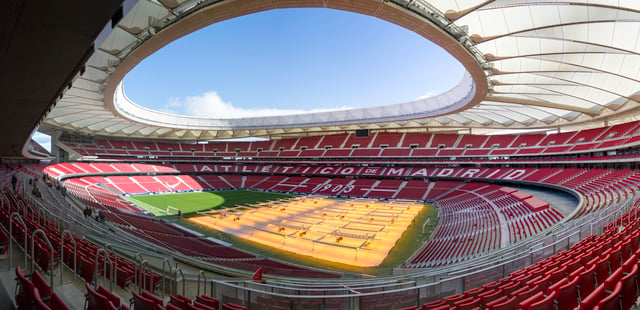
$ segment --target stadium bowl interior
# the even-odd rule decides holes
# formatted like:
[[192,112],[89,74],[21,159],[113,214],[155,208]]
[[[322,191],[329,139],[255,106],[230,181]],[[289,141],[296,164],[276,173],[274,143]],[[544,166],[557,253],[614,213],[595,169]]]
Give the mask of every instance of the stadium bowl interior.
[[[9,0],[1,11],[0,46],[2,114],[0,148],[2,163],[0,207],[0,309],[131,309],[548,309],[632,309],[639,296],[640,223],[638,208],[640,132],[639,89],[640,50],[635,34],[640,33],[640,3],[596,1],[540,2],[412,0],[131,0],[40,2]],[[123,77],[152,53],[183,36],[214,23],[259,12],[288,8],[328,8],[372,16],[408,29],[443,48],[465,68],[466,74],[454,88],[430,98],[365,108],[284,116],[228,118],[194,117],[164,113],[142,107],[125,97]],[[44,148],[31,138],[38,131],[52,136],[51,150]],[[262,140],[227,140],[248,137]]]

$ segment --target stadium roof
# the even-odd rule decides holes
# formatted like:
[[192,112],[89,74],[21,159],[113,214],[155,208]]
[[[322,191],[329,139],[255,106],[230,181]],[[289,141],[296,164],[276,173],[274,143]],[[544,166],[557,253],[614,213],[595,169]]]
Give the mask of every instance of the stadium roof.
[[121,1],[106,0],[102,1],[71,0],[61,3],[57,1],[31,1],[9,0],[3,2],[0,11],[0,103],[2,109],[2,120],[0,124],[0,157],[22,157],[28,147],[29,138],[49,108],[56,100],[73,78],[92,51],[92,43],[120,6]]
[[[234,137],[302,135],[359,129],[425,131],[468,129],[538,129],[595,127],[638,119],[640,58],[638,36],[640,32],[640,1],[612,1],[543,1],[407,0],[331,0],[301,0],[297,1],[263,0],[133,0],[124,2],[122,17],[114,28],[97,38],[95,51],[86,64],[85,69],[48,115],[41,128],[46,132],[64,131],[92,135],[134,138],[203,140]],[[458,86],[439,97],[403,104],[296,116],[229,119],[193,118],[150,111],[129,102],[121,91],[121,81],[128,71],[150,54],[174,40],[216,22],[257,12],[286,7],[323,7],[355,12],[377,17],[409,29],[441,46],[462,63],[469,74]]]

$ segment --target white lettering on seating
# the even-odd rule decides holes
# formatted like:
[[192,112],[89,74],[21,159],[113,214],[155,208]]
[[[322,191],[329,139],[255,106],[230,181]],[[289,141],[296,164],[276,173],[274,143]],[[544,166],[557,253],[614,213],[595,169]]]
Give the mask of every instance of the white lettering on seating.
[[243,166],[242,171],[243,172],[253,172],[252,170],[248,169],[248,166]]
[[342,189],[343,185],[336,185],[331,191],[331,192],[335,192],[333,193],[340,191]]
[[331,167],[324,167],[326,168],[322,168],[319,172],[321,174],[329,174],[333,172],[335,170]]
[[449,176],[455,171],[451,168],[444,168],[440,170],[439,171],[437,175],[438,176]]
[[418,170],[417,171],[412,173],[411,176],[428,176],[428,173],[427,168],[422,168]]
[[364,172],[362,173],[364,174],[375,175],[379,171],[379,167],[374,167],[370,168],[366,168]]
[[347,167],[343,169],[340,172],[340,174],[344,175],[353,174],[354,170],[354,168],[352,167]]
[[312,190],[312,192],[315,192],[319,190],[324,186],[326,185],[321,184],[317,184]]
[[263,166],[261,169],[261,172],[271,172],[271,169],[274,167],[271,165],[265,165],[267,166]]
[[348,193],[352,191],[355,187],[354,185],[347,185],[346,187],[345,185],[345,191],[344,189],[343,193]]
[[479,169],[469,169],[465,171],[459,176],[462,177],[475,177],[473,176],[481,170]]
[[218,167],[223,168],[224,168],[224,172],[229,172],[229,168],[231,168],[231,166],[227,165],[222,165]]
[[515,179],[521,177],[526,171],[521,169],[517,169],[513,171],[507,174],[507,175],[502,178],[504,179]]
[[[290,170],[294,168],[289,166],[288,166],[284,166],[280,168],[282,173],[286,173]],[[308,166],[305,170],[305,173],[309,168]]]
[[200,170],[200,172],[213,172],[214,170],[209,167],[210,166],[204,165]]
[[387,175],[392,175],[401,176],[404,174],[405,170],[405,168],[393,168],[391,167],[387,169],[386,174]]
[[497,169],[491,173],[487,176],[484,177],[486,178],[491,178],[496,174],[501,171],[501,169]]

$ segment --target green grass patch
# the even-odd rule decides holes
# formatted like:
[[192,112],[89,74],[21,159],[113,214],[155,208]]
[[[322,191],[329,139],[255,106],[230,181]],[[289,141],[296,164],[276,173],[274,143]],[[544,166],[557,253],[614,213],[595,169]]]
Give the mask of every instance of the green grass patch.
[[148,195],[130,196],[127,199],[149,212],[157,216],[164,216],[177,215],[179,209],[185,217],[194,213],[200,211],[252,204],[284,198],[293,197],[293,195],[282,194],[278,193],[262,192],[238,190],[238,191],[198,192]]
[[399,266],[403,263],[412,255],[416,252],[429,237],[431,233],[437,224],[437,210],[435,206],[430,204],[425,204],[425,208],[415,217],[413,223],[409,225],[403,235],[396,243],[380,266],[392,267],[391,268]]

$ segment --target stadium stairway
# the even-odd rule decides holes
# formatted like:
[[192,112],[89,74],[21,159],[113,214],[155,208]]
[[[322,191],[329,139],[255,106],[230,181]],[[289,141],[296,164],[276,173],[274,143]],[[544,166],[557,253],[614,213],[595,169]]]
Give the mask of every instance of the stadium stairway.
[[[88,282],[84,281],[80,276],[75,274],[67,267],[56,269],[51,282],[49,274],[42,270],[34,262],[34,269],[31,268],[31,259],[28,255],[26,260],[22,249],[17,243],[13,243],[11,260],[7,253],[0,258],[0,309],[7,310],[20,309],[18,295],[20,289],[16,269],[20,268],[27,279],[36,284],[33,269],[39,276],[41,285],[49,288],[53,285],[51,292],[56,294],[61,302],[69,309],[76,310],[87,310],[86,302],[88,294],[87,286]],[[97,280],[91,283],[91,288],[97,290],[96,286],[101,286],[109,291],[109,294],[115,296],[123,306],[116,309],[127,310],[133,301],[133,291],[140,292],[140,288],[133,283],[124,288],[120,287],[99,275]],[[196,300],[195,292],[201,291],[197,279],[199,280],[198,270],[181,265],[185,276],[184,283],[175,286],[174,294],[186,295]],[[145,296],[153,296],[165,305],[172,302],[168,292],[164,294],[156,289],[154,295],[143,289]],[[51,309],[65,309],[50,305]],[[208,272],[204,277],[213,277]],[[158,264],[149,258],[153,265]],[[89,307],[89,310],[102,308]],[[62,284],[60,277],[62,271]],[[41,309],[36,306],[35,309]]]
[[[30,276],[30,259],[27,257],[27,266],[24,265],[24,255],[21,248],[14,242],[12,250],[12,262],[13,268],[9,266],[10,261],[8,256],[0,260],[0,309],[16,309],[17,304],[16,300],[17,284],[16,271],[15,267],[18,266],[25,272],[25,275]],[[84,309],[85,292],[82,286],[84,282],[79,280],[79,278],[75,281],[68,281],[74,278],[74,274],[67,269],[63,271],[63,278],[64,282],[60,286],[60,268],[58,268],[56,273],[53,278],[54,286],[53,290],[70,309]],[[48,275],[38,270],[48,285],[50,279]]]
[[[77,206],[60,201],[59,192],[52,186],[46,186],[44,182],[20,175],[17,188],[21,190],[28,186],[38,189],[38,194],[49,202],[47,207],[35,207],[22,197],[20,193],[14,192],[7,187],[7,178],[0,182],[1,193],[0,198],[0,309],[15,309],[19,302],[24,300],[16,297],[19,291],[16,279],[18,274],[18,266],[27,280],[40,283],[49,288],[58,296],[57,300],[66,307],[53,309],[86,309],[85,302],[89,282],[96,290],[99,284],[109,288],[109,294],[113,293],[122,305],[128,305],[132,297],[131,290],[140,290],[142,285],[146,287],[152,282],[144,282],[137,286],[135,280],[121,278],[111,281],[103,276],[103,271],[92,273],[97,259],[107,260],[106,243],[103,249],[88,243],[82,229],[87,226],[105,237],[110,234],[103,225],[91,218],[84,218]],[[76,240],[79,252],[75,255],[78,259],[77,274],[73,272],[67,258],[75,256],[66,251],[61,255],[56,251],[61,248],[59,227],[63,227],[63,223],[55,221],[57,213],[64,213],[69,221],[73,222],[76,232],[69,235],[61,234],[67,240]],[[140,257],[145,263],[140,262],[140,267],[147,267],[146,271],[156,272],[164,269],[164,257],[146,251],[143,258],[137,251],[141,246],[127,245],[131,256]],[[198,270],[183,264],[176,265],[181,268],[182,281],[181,286],[191,292],[198,292],[200,285],[200,275]],[[116,258],[110,251],[108,256],[117,260],[116,270],[120,272],[126,266],[127,260],[122,254],[127,254],[119,249]],[[55,244],[53,249],[54,256],[49,256],[49,250],[39,246],[42,240]],[[160,282],[154,280],[153,290],[158,296],[162,294]],[[81,254],[88,254],[88,263],[83,267],[80,261]],[[177,290],[178,285],[165,281],[169,284],[164,291]],[[105,266],[110,269],[111,265],[100,262],[97,269],[102,270]],[[23,228],[27,229],[27,242],[25,247],[23,232]],[[27,300],[31,303],[37,299],[31,295]],[[91,266],[88,275],[82,271]],[[9,235],[14,235],[13,242],[9,242]],[[25,249],[34,255],[25,256]],[[101,257],[97,254],[102,250],[106,251]],[[69,243],[65,243],[63,248],[68,249]],[[175,264],[169,260],[169,268]],[[32,309],[30,305],[21,309]],[[161,296],[167,301],[169,296]],[[112,243],[118,239],[109,239]],[[213,275],[208,273],[209,279]]]

